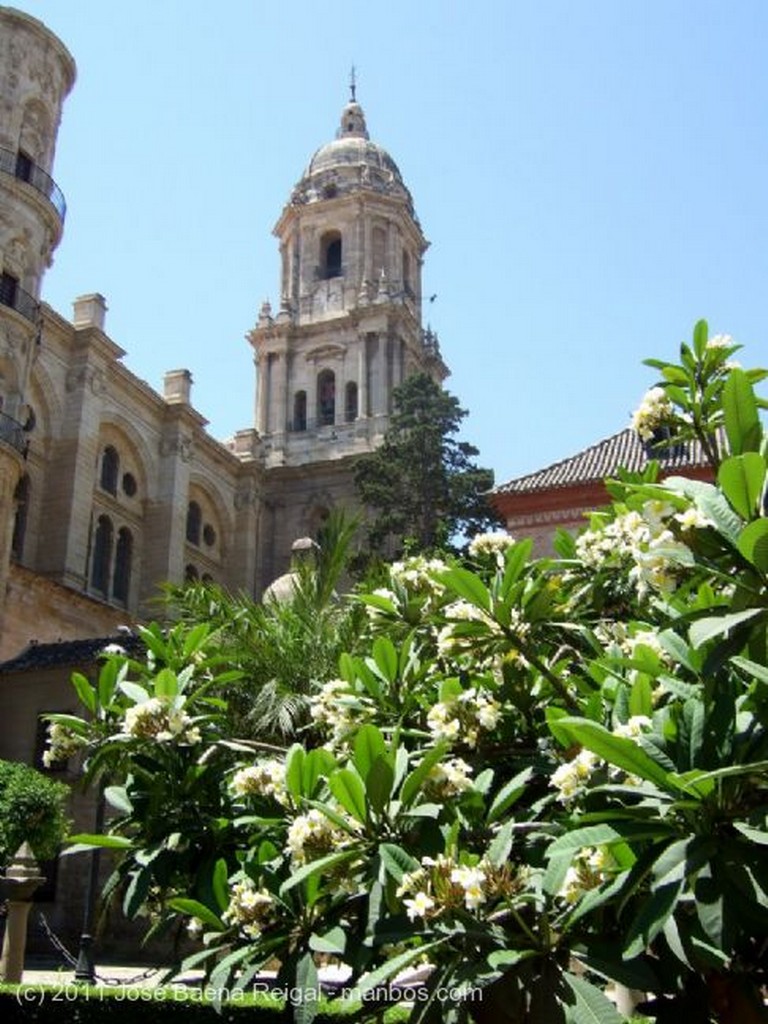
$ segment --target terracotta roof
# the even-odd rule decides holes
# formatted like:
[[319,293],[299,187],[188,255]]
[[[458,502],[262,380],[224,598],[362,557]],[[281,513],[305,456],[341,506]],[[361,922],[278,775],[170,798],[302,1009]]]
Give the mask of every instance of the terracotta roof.
[[120,634],[108,637],[71,640],[43,643],[33,642],[18,655],[0,664],[0,674],[23,671],[40,670],[58,667],[69,667],[92,664],[96,662],[100,653],[110,644],[119,645],[131,655],[136,656],[144,651],[144,645],[138,637],[132,634]]
[[680,444],[668,449],[651,450],[631,426],[602,440],[578,453],[535,472],[498,485],[491,493],[498,494],[536,492],[600,481],[616,473],[620,467],[633,471],[641,471],[652,458],[660,462],[665,473],[708,464],[698,441]]

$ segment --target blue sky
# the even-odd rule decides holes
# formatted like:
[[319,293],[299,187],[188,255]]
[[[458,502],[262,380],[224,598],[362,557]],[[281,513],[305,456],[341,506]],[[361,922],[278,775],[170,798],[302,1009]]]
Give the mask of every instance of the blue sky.
[[78,65],[78,81],[64,108],[54,175],[69,201],[65,236],[43,286],[43,298],[68,317],[74,296],[98,290],[107,297],[107,332],[127,352],[126,365],[160,391],[164,370],[188,367],[194,376],[193,401],[218,438],[253,424],[254,378],[250,348],[244,339],[265,296],[278,303],[278,249],[270,230],[313,151],[334,136],[353,61],[372,139],[387,147],[404,174],[428,239],[423,294],[438,294],[426,312],[453,372],[446,385],[470,412],[464,431],[501,482],[564,457],[623,427],[653,376],[640,362],[647,356],[673,357],[699,317],[746,346],[744,364],[768,363],[768,72],[765,61],[768,5],[761,0],[472,0],[390,0],[386,3],[231,0],[15,0],[17,6],[45,22],[68,46]]

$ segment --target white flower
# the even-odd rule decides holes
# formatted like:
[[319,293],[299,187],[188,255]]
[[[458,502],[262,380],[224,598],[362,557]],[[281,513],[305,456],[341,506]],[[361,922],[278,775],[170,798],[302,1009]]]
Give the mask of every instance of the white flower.
[[236,924],[251,938],[256,938],[262,930],[264,924],[272,914],[274,906],[274,901],[272,895],[264,889],[257,890],[251,879],[247,878],[232,884],[229,905],[222,915],[222,920],[228,923]]
[[618,724],[613,730],[614,735],[635,740],[652,726],[651,718],[643,715],[637,715],[629,718],[628,722]]
[[128,708],[125,713],[122,729],[124,735],[142,739],[154,739],[161,743],[176,741],[184,744],[193,745],[200,742],[202,737],[199,728],[193,725],[192,719],[184,712],[182,706],[172,699],[154,697]]
[[405,899],[404,903],[409,920],[413,921],[417,918],[424,918],[428,912],[435,906],[435,902],[427,893],[420,891],[415,894],[413,898]]
[[731,336],[727,334],[718,334],[709,338],[706,344],[706,349],[718,349],[732,347],[733,345],[733,340]]
[[474,559],[493,558],[499,567],[503,567],[505,553],[515,544],[514,537],[503,531],[495,531],[477,535],[472,539],[468,547],[469,556]]
[[258,762],[253,765],[238,770],[233,777],[230,784],[233,793],[240,797],[253,795],[268,796],[273,797],[281,803],[286,803],[287,795],[285,787],[285,767],[283,762],[273,759]]
[[707,517],[695,506],[691,506],[681,512],[677,513],[674,517],[675,521],[680,524],[680,528],[684,531],[688,531],[694,529],[702,529],[713,525],[712,521]]
[[431,791],[443,798],[450,797],[461,793],[472,787],[472,781],[470,777],[473,769],[460,758],[455,758],[449,761],[436,763],[430,771],[427,781]]
[[599,760],[591,751],[584,749],[571,760],[559,766],[551,776],[550,784],[558,790],[557,799],[563,803],[569,803],[584,791],[593,771]]
[[486,881],[485,871],[478,865],[474,867],[462,866],[454,868],[450,877],[451,882],[460,886],[464,891],[465,907],[469,910],[475,909],[487,899],[483,887]]
[[85,747],[87,743],[85,738],[74,733],[65,724],[55,722],[48,725],[48,746],[42,755],[43,766],[49,769],[54,766],[68,760]]
[[349,838],[345,832],[335,826],[323,813],[313,807],[306,814],[295,817],[288,830],[287,845],[291,853],[293,867],[297,867],[316,859],[346,843]]
[[660,387],[653,387],[645,394],[638,409],[632,414],[632,426],[643,441],[651,440],[655,431],[669,422],[673,416],[673,411],[671,403],[664,389]]

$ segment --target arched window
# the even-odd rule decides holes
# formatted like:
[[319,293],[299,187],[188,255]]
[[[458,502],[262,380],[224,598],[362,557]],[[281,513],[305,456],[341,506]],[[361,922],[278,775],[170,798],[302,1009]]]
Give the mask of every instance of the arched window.
[[13,532],[11,553],[14,560],[19,562],[22,560],[29,505],[30,480],[28,476],[24,474],[19,481],[14,492],[14,499],[16,507]]
[[109,579],[113,537],[113,528],[112,523],[108,516],[103,515],[98,518],[94,536],[92,560],[91,585],[96,590],[107,596],[109,591]]
[[201,537],[202,514],[200,506],[196,501],[192,500],[188,505],[186,525],[186,538],[189,543],[199,546]]
[[345,389],[345,422],[352,422],[357,418],[358,412],[358,390],[356,382],[347,382]]
[[118,531],[115,555],[115,562],[113,582],[113,595],[115,599],[127,604],[129,596],[132,563],[133,539],[129,529],[123,527]]
[[302,390],[295,393],[294,400],[293,429],[296,431],[305,431],[307,428],[307,398],[306,391]]
[[119,457],[117,451],[113,446],[109,445],[103,451],[101,460],[100,477],[100,485],[102,489],[115,496],[117,491],[119,472]]
[[317,407],[318,413],[317,417],[319,425],[333,425],[335,421],[335,374],[330,370],[323,370],[317,377]]
[[342,241],[341,234],[337,231],[330,231],[323,235],[321,241],[321,276],[327,279],[342,276]]

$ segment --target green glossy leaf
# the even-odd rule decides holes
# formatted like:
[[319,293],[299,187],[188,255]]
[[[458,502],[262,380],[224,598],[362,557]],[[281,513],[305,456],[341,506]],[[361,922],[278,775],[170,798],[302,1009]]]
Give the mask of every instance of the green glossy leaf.
[[720,616],[710,616],[697,620],[690,625],[689,636],[691,644],[694,648],[698,648],[715,638],[727,634],[733,629],[759,617],[765,617],[767,613],[765,608],[758,607]]
[[753,519],[757,511],[764,487],[766,471],[765,460],[756,452],[750,451],[744,454],[733,456],[724,460],[718,470],[718,482],[729,502],[744,521]]
[[524,791],[533,774],[533,768],[529,767],[524,769],[503,785],[494,798],[488,811],[487,818],[488,825],[496,822],[517,801]]
[[757,405],[753,388],[747,375],[744,370],[737,368],[730,371],[723,388],[722,403],[725,429],[731,451],[735,455],[759,450],[762,433]]
[[667,788],[667,773],[640,747],[630,739],[614,735],[598,723],[576,718],[569,717],[558,720],[557,728],[566,731],[573,741],[585,747],[605,760],[631,774],[639,776],[663,788]]
[[109,660],[102,666],[98,677],[97,688],[99,703],[102,708],[108,707],[112,702],[119,675],[121,668],[118,660]]
[[658,888],[645,900],[627,932],[625,940],[624,957],[630,959],[641,954],[651,943],[658,933],[662,930],[667,919],[672,915],[683,887],[683,881],[681,880]]
[[167,902],[170,908],[188,916],[197,918],[210,929],[217,931],[224,931],[224,924],[216,914],[210,908],[196,900],[180,897],[171,899]]
[[631,687],[629,697],[629,710],[631,715],[636,716],[645,716],[650,717],[653,712],[653,701],[652,696],[653,688],[647,675],[643,673],[638,675]]
[[768,574],[768,519],[762,518],[747,525],[740,535],[737,546],[741,554],[762,573]]
[[378,757],[386,757],[387,751],[387,746],[380,730],[374,724],[364,724],[359,728],[354,741],[354,763],[362,779],[366,779],[369,771]]
[[331,792],[339,803],[353,818],[364,824],[367,816],[364,784],[359,776],[350,769],[344,768],[336,771],[329,777],[328,782]]
[[373,660],[381,675],[388,683],[392,683],[397,679],[398,665],[398,657],[396,649],[391,640],[385,636],[379,636],[373,641],[372,649]]
[[468,570],[458,567],[440,574],[441,581],[458,595],[473,605],[485,611],[489,611],[491,606],[490,595],[486,586],[478,576]]
[[564,971],[563,978],[575,996],[576,1002],[571,1019],[574,1024],[623,1024],[624,1019],[604,993],[582,978]]
[[700,361],[704,359],[709,338],[709,330],[707,321],[704,319],[699,319],[694,326],[692,339],[693,343],[693,351],[697,359]]
[[81,702],[90,712],[95,714],[97,705],[97,698],[95,690],[87,678],[80,673],[76,672],[72,674],[71,681]]
[[299,960],[296,970],[296,983],[292,998],[294,1024],[311,1024],[317,1014],[319,1007],[319,978],[312,954],[308,952]]
[[310,949],[316,952],[321,953],[343,956],[346,950],[346,933],[344,929],[339,926],[335,926],[328,931],[321,935],[316,934],[310,935],[309,943]]
[[[92,847],[97,847],[110,849],[123,850],[132,849],[134,846],[134,842],[126,837],[113,835],[94,834],[86,833],[79,833],[66,838],[68,843],[76,844],[81,849]],[[68,848],[66,852],[75,852],[72,848]]]
[[354,999],[362,999],[364,995],[384,982],[394,977],[407,966],[445,943],[449,940],[447,936],[408,950],[389,960],[383,965],[372,972],[365,974],[360,980],[350,997]]
[[122,692],[137,704],[144,703],[150,699],[149,692],[143,687],[138,684],[125,680],[119,682],[119,690]]
[[415,872],[419,869],[421,863],[399,846],[389,843],[381,843],[378,848],[381,863],[385,870],[397,883],[401,882],[404,874]]
[[420,792],[431,770],[445,755],[447,747],[441,744],[431,750],[427,750],[420,762],[412,772],[408,774],[403,783],[400,795],[401,800],[404,806],[410,805]]
[[286,757],[285,778],[286,789],[297,803],[304,794],[303,785],[303,770],[306,754],[301,744],[296,743],[290,748]]
[[166,667],[160,670],[155,679],[154,684],[154,688],[156,696],[174,698],[178,693],[178,680],[176,674],[170,669]]
[[511,851],[513,843],[513,834],[514,822],[510,821],[504,825],[494,837],[488,848],[487,855],[488,861],[495,867],[501,867],[507,860]]
[[352,849],[344,849],[308,863],[293,871],[288,879],[280,886],[280,895],[284,894],[313,876],[320,875],[325,871],[358,858],[360,854],[358,850]]
[[337,763],[331,752],[320,747],[314,749],[307,753],[301,765],[301,793],[308,798],[312,797],[319,779],[327,776],[337,767]]
[[227,907],[229,903],[228,878],[228,872],[226,860],[223,858],[218,858],[215,864],[211,880],[211,887],[213,896],[220,911],[224,911]]
[[109,805],[124,814],[131,814],[134,809],[126,791],[125,787],[114,785],[105,788],[104,793],[104,797]]
[[738,832],[751,842],[761,845],[768,845],[768,831],[752,827],[742,822],[735,822],[733,826]]
[[390,800],[394,783],[394,772],[388,754],[382,754],[376,758],[367,775],[365,782],[365,791],[371,808],[378,814],[382,812]]

